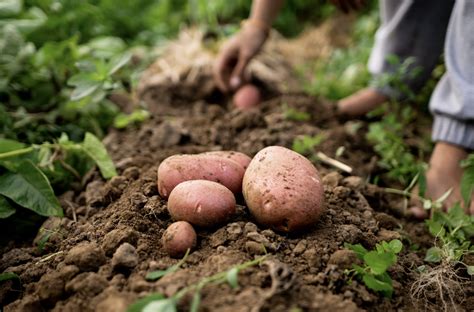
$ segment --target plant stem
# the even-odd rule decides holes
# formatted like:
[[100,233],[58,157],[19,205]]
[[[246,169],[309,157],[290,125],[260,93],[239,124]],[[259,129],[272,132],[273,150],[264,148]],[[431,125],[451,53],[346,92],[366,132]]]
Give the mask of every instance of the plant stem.
[[[198,290],[202,288],[207,284],[218,281],[220,282],[225,281],[228,271],[223,271],[225,272],[220,272],[208,277],[204,278],[196,284],[191,285],[186,287],[182,289],[172,297],[177,301],[183,297],[187,293],[192,290]],[[267,256],[263,256],[261,257],[241,264],[234,267],[239,271],[249,267],[253,266],[262,262]]]
[[9,157],[14,157],[30,153],[34,150],[34,147],[27,147],[29,148],[25,148],[12,151],[3,153],[0,153],[0,159],[11,158]]

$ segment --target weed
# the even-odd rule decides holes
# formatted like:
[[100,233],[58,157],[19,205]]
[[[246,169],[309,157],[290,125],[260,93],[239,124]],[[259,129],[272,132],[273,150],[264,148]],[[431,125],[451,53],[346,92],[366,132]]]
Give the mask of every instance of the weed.
[[259,265],[265,260],[266,256],[261,257],[241,264],[233,267],[226,271],[217,273],[211,276],[203,278],[198,282],[182,289],[172,296],[166,299],[162,294],[152,294],[139,300],[127,308],[127,312],[156,311],[164,312],[165,311],[170,312],[177,311],[177,305],[181,298],[183,298],[188,292],[194,292],[190,308],[190,311],[198,311],[201,300],[201,291],[207,284],[217,284],[228,283],[233,288],[238,288],[238,274],[240,271],[252,266]]
[[189,254],[190,250],[188,249],[183,257],[179,262],[165,270],[159,270],[150,272],[146,275],[146,279],[152,281],[157,280],[168,274],[172,273],[178,270],[181,266],[186,260]]
[[288,106],[285,102],[282,106],[283,111],[283,115],[286,120],[301,121],[308,121],[312,118],[310,114],[296,109]]
[[313,153],[315,147],[322,143],[322,142],[325,138],[325,134],[319,134],[314,136],[304,135],[300,136],[294,139],[292,146],[292,150],[293,150],[298,153],[304,155],[308,155]]
[[52,143],[44,143],[40,145],[27,145],[16,141],[5,139],[0,139],[0,169],[2,174],[0,178],[0,217],[5,218],[10,216],[16,211],[15,204],[28,209],[44,216],[62,216],[62,209],[50,184],[66,184],[74,179],[79,179],[95,165],[99,167],[100,171],[104,178],[109,178],[116,175],[115,167],[102,143],[92,133],[86,133],[83,143],[77,143],[70,141],[67,135],[63,134],[60,139]]
[[368,288],[381,293],[387,297],[391,297],[393,292],[392,280],[387,271],[397,260],[397,254],[404,248],[400,240],[393,240],[389,242],[382,242],[381,244],[377,244],[375,250],[369,251],[360,244],[354,245],[346,243],[344,247],[355,252],[364,263],[363,267],[353,263],[353,270],[346,270],[346,274],[350,274],[362,280]]

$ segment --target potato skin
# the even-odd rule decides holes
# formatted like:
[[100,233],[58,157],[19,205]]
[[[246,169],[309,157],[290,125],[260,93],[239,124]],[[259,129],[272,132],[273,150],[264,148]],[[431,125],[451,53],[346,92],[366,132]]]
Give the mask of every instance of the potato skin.
[[241,110],[247,110],[256,107],[260,104],[261,100],[261,94],[259,89],[255,85],[251,84],[246,84],[237,90],[233,97],[233,102],[235,106]]
[[236,201],[233,193],[224,186],[216,182],[204,180],[193,180],[183,182],[176,186],[170,194],[168,201],[168,210],[173,219],[186,221],[194,225],[202,227],[211,227],[219,225],[227,221],[230,217],[234,215],[236,211]]
[[176,185],[182,182],[192,180],[207,180],[217,182],[225,186],[235,194],[241,192],[242,186],[242,181],[245,170],[241,165],[230,159],[214,155],[197,154],[193,155],[177,155],[169,157],[162,162],[158,169],[158,191],[163,198],[167,198]]
[[183,257],[188,249],[192,249],[196,246],[197,240],[197,235],[192,225],[187,222],[183,221],[179,221],[173,223],[167,228],[162,237],[162,244],[164,249],[171,257],[175,258],[179,258]]
[[279,146],[270,146],[259,151],[252,160],[244,176],[243,183],[243,194],[250,211],[258,223],[272,228],[279,231],[288,232],[306,229],[315,224],[324,209],[324,196],[323,185],[317,170],[308,159],[293,151]]
[[251,158],[247,155],[243,153],[235,151],[213,151],[209,152],[202,153],[205,155],[215,155],[213,156],[223,157],[234,161],[238,163],[246,169],[250,163],[251,162]]

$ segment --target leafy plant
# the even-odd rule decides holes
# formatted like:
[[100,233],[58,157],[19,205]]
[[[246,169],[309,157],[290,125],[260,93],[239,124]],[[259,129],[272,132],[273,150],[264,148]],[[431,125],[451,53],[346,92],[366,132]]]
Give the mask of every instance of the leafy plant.
[[16,209],[12,203],[31,210],[43,216],[62,216],[62,209],[55,195],[50,183],[59,183],[63,184],[74,179],[79,179],[96,164],[104,178],[109,178],[117,174],[114,165],[102,143],[92,133],[86,133],[83,143],[77,143],[70,141],[67,135],[63,134],[60,139],[55,142],[29,146],[13,140],[0,139],[0,197],[0,218],[6,218],[13,214]]
[[260,264],[265,260],[266,256],[264,256],[235,266],[226,271],[217,273],[211,276],[203,278],[198,282],[182,289],[172,296],[166,299],[162,294],[155,293],[139,300],[128,307],[127,312],[140,312],[144,311],[167,312],[177,311],[177,304],[182,297],[190,292],[194,292],[193,298],[190,307],[190,311],[194,312],[198,311],[201,300],[201,290],[208,284],[214,284],[228,283],[233,288],[238,288],[238,273],[246,268]]
[[296,152],[304,155],[308,155],[312,153],[315,147],[322,143],[322,142],[325,138],[324,134],[320,134],[313,136],[303,135],[295,138],[292,145],[292,149]]
[[285,102],[282,106],[284,118],[288,120],[299,121],[308,121],[311,119],[311,115],[308,113],[301,111],[298,110],[292,107],[289,107]]
[[189,255],[190,250],[188,249],[183,257],[179,262],[165,270],[159,270],[150,272],[146,275],[146,279],[152,281],[157,280],[168,274],[172,273],[178,270],[181,266],[186,260],[188,255]]
[[369,251],[360,244],[352,245],[345,242],[344,247],[355,252],[359,258],[364,262],[363,267],[353,263],[353,269],[346,271],[346,274],[350,274],[362,280],[367,287],[382,294],[387,297],[391,297],[393,293],[393,289],[392,280],[387,271],[397,260],[397,254],[403,249],[403,244],[398,240],[393,240],[389,242],[382,242],[381,244],[377,244],[375,250]]

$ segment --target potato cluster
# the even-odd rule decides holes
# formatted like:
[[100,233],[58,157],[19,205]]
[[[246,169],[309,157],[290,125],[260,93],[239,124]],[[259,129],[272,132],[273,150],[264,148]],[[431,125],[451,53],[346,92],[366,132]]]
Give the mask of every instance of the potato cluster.
[[293,151],[279,146],[270,146],[257,153],[253,159],[243,153],[232,151],[209,152],[200,154],[171,156],[163,161],[158,168],[158,189],[161,196],[168,199],[168,210],[171,216],[176,222],[170,225],[163,235],[162,242],[165,249],[171,257],[179,257],[196,245],[196,235],[193,226],[209,228],[223,224],[232,218],[236,211],[236,194],[242,193],[246,203],[254,219],[260,224],[282,232],[291,232],[308,228],[315,223],[324,209],[324,200],[323,187],[318,172],[308,159]]

